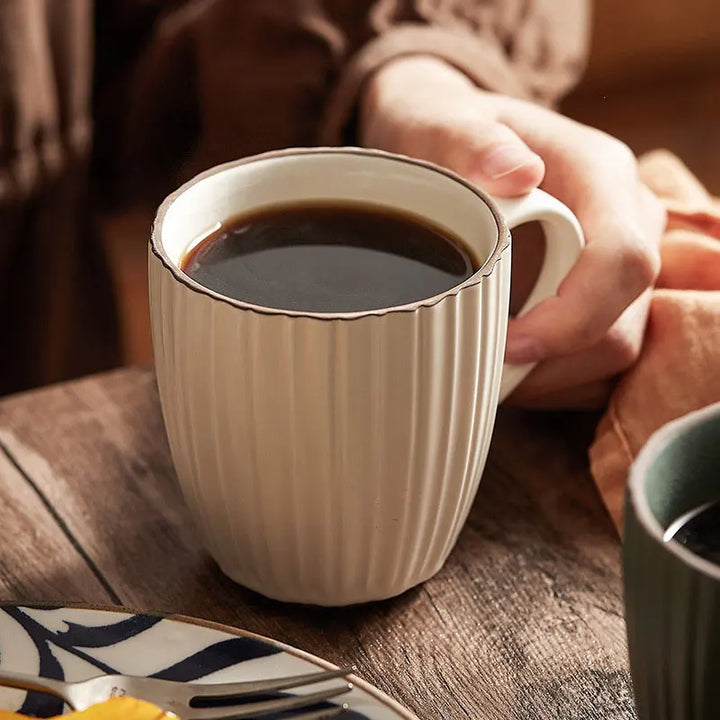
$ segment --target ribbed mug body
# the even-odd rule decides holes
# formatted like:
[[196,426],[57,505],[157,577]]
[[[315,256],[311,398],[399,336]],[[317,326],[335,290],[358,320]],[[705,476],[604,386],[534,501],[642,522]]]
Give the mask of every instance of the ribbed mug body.
[[[435,574],[454,545],[472,503],[487,455],[500,390],[510,288],[510,248],[507,227],[479,190],[449,173],[417,161],[369,150],[319,150],[278,152],[216,168],[196,178],[167,199],[158,212],[149,253],[151,315],[158,385],[173,459],[182,490],[204,543],[226,574],[242,584],[276,599],[326,605],[344,605],[394,596]],[[234,214],[279,203],[327,200],[367,202],[422,217],[464,239],[482,266],[467,282],[438,296],[398,307],[366,312],[318,314],[259,307],[224,297],[195,283],[182,272],[182,257],[197,239]]]
[[487,454],[496,411],[505,336],[509,281],[505,257],[485,281],[426,308],[346,320],[331,320],[263,314],[237,308],[181,285],[155,256],[150,265],[157,376],[173,459],[182,488],[206,545],[226,574],[244,585],[278,599],[330,605],[354,603],[393,596],[430,577],[442,566],[458,535],[475,494]]

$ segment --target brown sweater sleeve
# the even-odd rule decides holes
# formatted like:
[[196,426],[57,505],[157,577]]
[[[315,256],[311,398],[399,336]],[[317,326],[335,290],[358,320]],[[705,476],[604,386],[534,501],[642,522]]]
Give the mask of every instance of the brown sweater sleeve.
[[336,81],[327,101],[319,135],[320,142],[332,144],[342,141],[363,84],[370,74],[392,59],[402,55],[423,54],[439,57],[463,71],[477,84],[488,89],[552,105],[577,81],[585,60],[589,23],[589,0],[444,0],[379,0],[365,4],[365,17],[359,19],[357,11],[350,12],[350,5],[359,5],[358,0],[336,1],[334,15],[318,14],[313,22],[339,38]]
[[[104,187],[116,188],[115,175],[131,194],[152,184],[163,192],[190,174],[222,161],[279,147],[354,142],[352,127],[359,94],[368,76],[395,57],[412,54],[434,54],[459,68],[482,87],[551,105],[576,81],[584,61],[590,0],[269,0],[204,2],[157,0],[151,23],[140,29],[128,20],[128,7],[138,6],[138,0],[107,0],[102,6],[116,9],[108,30],[100,30],[96,150],[106,169]],[[125,58],[122,66],[107,73],[105,59]]]

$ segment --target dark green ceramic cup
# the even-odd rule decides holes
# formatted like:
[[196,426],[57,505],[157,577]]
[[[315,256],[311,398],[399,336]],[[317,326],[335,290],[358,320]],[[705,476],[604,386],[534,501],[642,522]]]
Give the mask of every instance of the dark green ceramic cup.
[[664,530],[679,516],[720,496],[720,403],[686,416],[667,425],[653,435],[631,468],[625,522],[624,571],[625,606],[631,671],[639,720],[718,720],[720,716],[720,567],[697,556],[675,541],[663,541]]

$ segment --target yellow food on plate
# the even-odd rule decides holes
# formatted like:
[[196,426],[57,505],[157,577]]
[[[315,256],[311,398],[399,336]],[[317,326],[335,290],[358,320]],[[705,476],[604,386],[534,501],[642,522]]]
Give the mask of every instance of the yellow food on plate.
[[[148,702],[129,697],[116,697],[95,705],[83,711],[75,712],[57,717],[66,720],[171,720],[177,717],[173,714],[162,710],[158,707]],[[26,720],[27,716],[16,713],[0,710],[0,720]]]

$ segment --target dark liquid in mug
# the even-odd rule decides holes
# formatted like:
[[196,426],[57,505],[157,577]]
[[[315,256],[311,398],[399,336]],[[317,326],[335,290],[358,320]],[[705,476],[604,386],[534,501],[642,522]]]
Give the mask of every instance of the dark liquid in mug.
[[680,543],[699,556],[720,565],[720,499],[702,506],[684,515],[673,523],[665,534],[665,540],[675,540]]
[[363,204],[303,204],[280,206],[240,216],[227,222],[188,252],[181,265],[185,273],[202,285],[228,297],[270,308],[325,313],[362,311],[398,306],[438,295],[463,282],[479,268],[477,261],[458,238],[404,213]]

